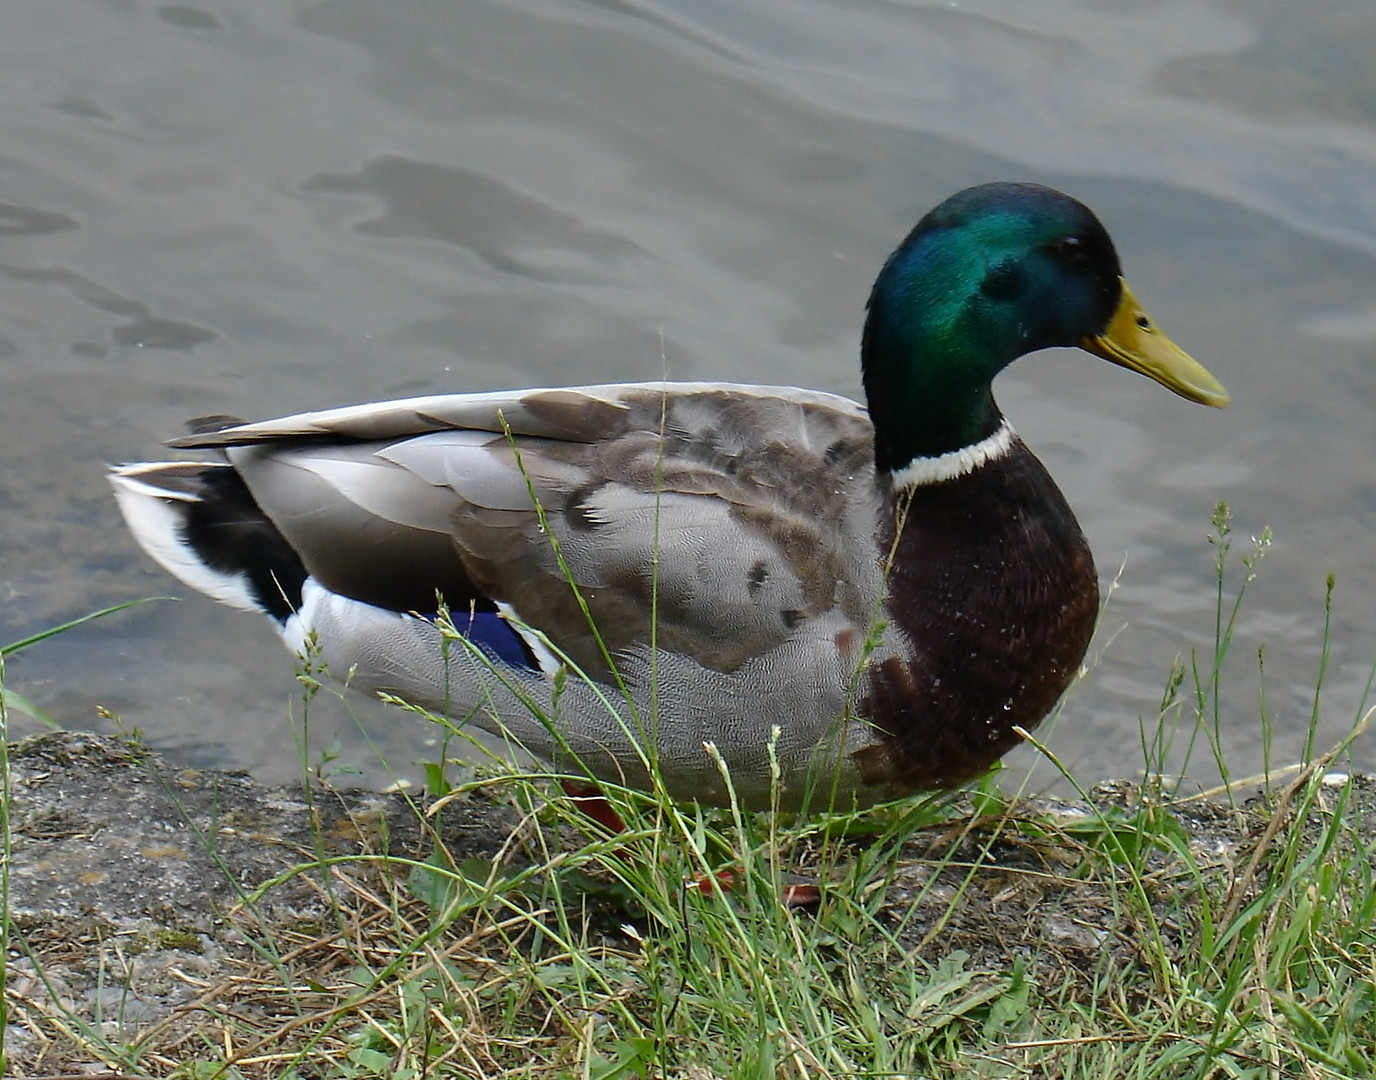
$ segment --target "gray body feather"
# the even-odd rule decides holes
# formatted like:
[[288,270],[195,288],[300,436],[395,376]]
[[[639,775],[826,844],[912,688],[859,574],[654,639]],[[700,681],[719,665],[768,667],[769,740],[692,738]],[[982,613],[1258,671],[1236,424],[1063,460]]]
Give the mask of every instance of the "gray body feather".
[[[879,535],[884,503],[874,477],[871,427],[862,407],[842,397],[788,388],[709,384],[643,384],[424,398],[319,412],[189,436],[173,445],[220,448],[310,573],[300,610],[284,631],[294,648],[313,630],[331,670],[357,687],[387,692],[492,730],[507,729],[529,750],[557,761],[568,748],[600,777],[644,785],[644,757],[654,757],[673,795],[722,801],[725,783],[703,743],[715,743],[745,804],[765,807],[774,797],[768,742],[776,738],[780,804],[795,807],[818,784],[867,801],[900,793],[861,783],[850,753],[875,741],[873,730],[850,709],[866,642],[883,610]],[[495,600],[542,660],[537,671],[498,663],[458,641],[445,645],[434,623],[406,612],[433,610],[439,588],[461,627],[472,598]],[[139,494],[156,493],[156,466],[130,466]],[[551,691],[560,658],[572,668],[556,701]],[[127,517],[137,513],[137,496],[121,493]],[[881,642],[877,656],[893,655],[895,643]]]

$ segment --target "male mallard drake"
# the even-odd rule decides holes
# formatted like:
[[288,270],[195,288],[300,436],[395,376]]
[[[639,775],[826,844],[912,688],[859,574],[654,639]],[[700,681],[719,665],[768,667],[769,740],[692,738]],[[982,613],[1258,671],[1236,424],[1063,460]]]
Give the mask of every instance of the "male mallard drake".
[[[672,795],[720,803],[727,790],[705,743],[716,744],[743,805],[770,806],[774,761],[781,806],[835,800],[862,802],[959,784],[985,771],[1050,711],[1080,666],[1097,616],[1098,588],[1091,553],[1063,494],[996,408],[990,381],[1016,357],[1051,346],[1078,346],[1208,406],[1228,404],[1222,385],[1153,326],[1126,287],[1107,231],[1082,203],[1044,186],[998,183],[963,190],[926,215],[883,267],[870,297],[860,353],[869,412],[843,397],[800,389],[714,383],[651,383],[435,396],[321,411],[253,424],[217,420],[171,446],[222,449],[224,461],[127,464],[111,474],[123,515],[142,547],[175,576],[229,605],[267,613],[294,650],[314,633],[328,665],[353,683],[513,734],[531,751],[559,761],[574,753],[595,776],[642,785],[652,758]],[[468,642],[444,642],[434,617],[439,593]]]

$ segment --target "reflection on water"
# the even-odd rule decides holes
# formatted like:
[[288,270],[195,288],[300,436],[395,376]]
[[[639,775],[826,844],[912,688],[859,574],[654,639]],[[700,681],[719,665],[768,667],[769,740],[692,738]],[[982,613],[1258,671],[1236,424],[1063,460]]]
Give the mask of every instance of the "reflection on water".
[[[1153,715],[1171,663],[1211,644],[1215,615],[1207,516],[1220,497],[1234,504],[1241,548],[1267,522],[1278,536],[1239,622],[1222,735],[1239,772],[1258,766],[1257,647],[1265,643],[1265,686],[1284,761],[1298,751],[1318,669],[1324,576],[1336,572],[1333,651],[1322,710],[1327,737],[1342,730],[1357,711],[1373,650],[1373,446],[1376,212],[1376,27],[1365,0],[1115,4],[1051,0],[1024,3],[577,3],[572,0],[172,5],[53,0],[10,8],[0,46],[0,249],[1,641],[110,603],[173,589],[123,534],[101,476],[103,463],[147,456],[189,416],[219,412],[256,416],[399,394],[669,376],[791,383],[858,394],[856,351],[864,298],[883,258],[924,210],[956,188],[994,178],[1040,179],[1087,200],[1112,229],[1133,285],[1158,320],[1234,391],[1227,414],[1192,409],[1142,381],[1070,353],[1025,361],[999,381],[1000,401],[1075,504],[1107,576],[1124,564],[1098,643],[1103,652],[1052,742],[1084,779],[1133,771],[1140,761],[1137,717]],[[103,726],[98,703],[188,761],[243,766],[277,779],[294,773],[300,709],[288,659],[254,620],[195,597],[141,608],[44,644],[10,663],[13,683],[68,726]],[[355,702],[388,758],[402,764],[425,754],[426,730],[368,703]],[[314,755],[337,738],[349,761],[373,755],[342,706],[327,700],[310,708]]]

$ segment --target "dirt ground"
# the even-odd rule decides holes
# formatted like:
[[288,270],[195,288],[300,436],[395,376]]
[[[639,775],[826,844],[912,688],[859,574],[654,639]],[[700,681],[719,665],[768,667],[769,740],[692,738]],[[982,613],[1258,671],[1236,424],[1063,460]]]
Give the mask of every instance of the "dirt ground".
[[[254,928],[269,931],[274,940],[306,942],[339,920],[338,898],[314,876],[289,872],[304,863],[367,852],[423,859],[435,848],[426,819],[404,795],[359,791],[263,789],[245,775],[174,768],[142,745],[90,734],[60,733],[33,737],[11,747],[8,1000],[6,1048],[13,1075],[28,1075],[25,1062],[48,1074],[80,1064],[54,1045],[54,1031],[87,1025],[112,1031],[144,1030],[179,1019],[189,1030],[205,1012],[208,995],[264,961]],[[1034,812],[1060,824],[1042,836],[971,820],[912,836],[888,883],[882,909],[913,953],[934,957],[962,949],[971,965],[1006,970],[1019,955],[1070,974],[1090,972],[1108,949],[1116,963],[1134,964],[1141,941],[1136,928],[1118,923],[1123,906],[1102,883],[1075,876],[1072,865],[1082,856],[1065,843],[1089,817],[1085,807],[1038,803]],[[1218,882],[1234,881],[1268,824],[1265,814],[1198,801],[1171,809],[1197,861],[1218,869]],[[514,857],[511,836],[522,824],[513,808],[475,798],[445,808],[443,843],[456,862]],[[1169,937],[1186,881],[1164,857],[1158,874],[1145,879]],[[1138,786],[1124,783],[1097,788],[1093,797],[1103,805],[1132,802]],[[1363,781],[1361,814],[1367,837],[1376,834],[1376,783]],[[285,880],[245,908],[245,895],[280,874]]]

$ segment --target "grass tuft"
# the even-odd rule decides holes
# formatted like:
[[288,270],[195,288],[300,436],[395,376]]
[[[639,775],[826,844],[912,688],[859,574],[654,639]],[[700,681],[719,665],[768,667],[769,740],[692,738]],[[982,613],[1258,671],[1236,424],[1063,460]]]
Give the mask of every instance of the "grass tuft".
[[[1261,785],[1230,779],[1220,752],[1219,718],[1230,691],[1221,678],[1243,597],[1270,540],[1264,532],[1240,560],[1231,553],[1231,522],[1222,506],[1213,521],[1218,591],[1214,647],[1170,672],[1157,727],[1144,735],[1145,775],[1050,800],[1009,795],[998,773],[968,792],[905,801],[860,812],[802,817],[675,804],[656,783],[649,791],[601,785],[627,830],[609,836],[560,787],[570,777],[490,758],[461,772],[434,761],[422,797],[395,795],[376,821],[320,773],[308,774],[310,835],[278,838],[278,868],[245,885],[199,803],[178,808],[227,885],[213,933],[153,926],[134,951],[124,930],[78,939],[12,916],[10,877],[1,878],[11,969],[4,1016],[12,1037],[6,1076],[52,1074],[94,1064],[125,1075],[195,1077],[748,1078],[909,1077],[1341,1078],[1376,1075],[1376,783],[1343,767],[1376,710],[1365,710],[1342,742],[1286,771],[1269,763]],[[1216,792],[1188,797],[1160,768],[1176,740],[1209,748],[1227,782]],[[137,1015],[156,964],[184,990],[176,1006]],[[156,779],[170,800],[182,790],[153,755],[140,751],[119,766]],[[4,817],[5,852],[41,843],[36,817]],[[821,903],[805,910],[782,903],[796,875],[822,883]],[[76,975],[98,969],[103,1013],[82,1004]],[[323,674],[310,664],[302,671],[306,710]],[[226,792],[215,821],[240,819]],[[466,735],[438,717],[452,743]]]

